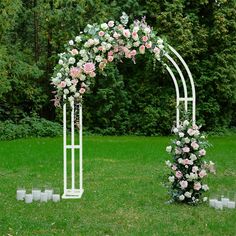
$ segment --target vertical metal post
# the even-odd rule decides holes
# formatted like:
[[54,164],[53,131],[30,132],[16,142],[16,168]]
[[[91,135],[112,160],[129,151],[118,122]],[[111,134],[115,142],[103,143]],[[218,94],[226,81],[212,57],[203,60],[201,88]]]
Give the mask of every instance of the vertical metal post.
[[64,161],[64,193],[66,192],[67,188],[67,150],[66,145],[67,147],[67,141],[66,124],[66,102],[63,106],[63,149],[64,153],[63,157]]
[[74,131],[74,102],[72,102],[71,105],[71,166],[72,170],[71,168],[72,182],[72,192],[74,192],[75,188],[75,157],[74,140],[74,134],[75,136]]
[[80,135],[79,137],[80,141],[79,139],[80,147],[80,190],[83,191],[83,156],[82,145],[83,147],[82,142],[82,104],[79,104],[79,122],[80,126],[79,135]]

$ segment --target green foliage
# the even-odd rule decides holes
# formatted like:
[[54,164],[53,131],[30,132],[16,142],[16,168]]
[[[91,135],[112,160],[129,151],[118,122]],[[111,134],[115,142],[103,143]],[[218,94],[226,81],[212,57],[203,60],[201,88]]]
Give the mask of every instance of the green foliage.
[[29,117],[27,117],[23,119],[17,124],[16,124],[11,121],[0,122],[0,140],[11,140],[20,138],[33,137],[51,137],[58,136],[62,134],[62,128],[60,124],[41,118]]
[[[50,101],[51,95],[50,78],[52,74],[52,69],[58,60],[57,54],[64,51],[64,44],[79,33],[87,24],[96,22],[100,23],[112,19],[117,19],[123,11],[130,15],[131,21],[145,14],[147,22],[181,54],[189,66],[196,84],[197,100],[197,122],[203,124],[203,129],[212,131],[236,126],[236,32],[236,2],[232,0],[226,0],[210,1],[206,0],[196,1],[179,0],[175,1],[137,0],[113,0],[109,1],[93,0],[56,0],[52,1],[32,0],[18,0],[14,1],[2,0],[0,6],[0,120],[4,121],[10,119],[17,122],[26,116],[38,115],[51,120],[61,120],[61,113],[56,111]],[[147,135],[168,134],[175,118],[175,96],[174,87],[169,76],[159,64],[153,71],[153,59],[147,54],[144,58],[139,58],[136,65],[126,61],[110,68],[107,77],[101,75],[95,79],[93,90],[84,98],[85,122],[86,128],[91,131],[106,134],[142,134]]]

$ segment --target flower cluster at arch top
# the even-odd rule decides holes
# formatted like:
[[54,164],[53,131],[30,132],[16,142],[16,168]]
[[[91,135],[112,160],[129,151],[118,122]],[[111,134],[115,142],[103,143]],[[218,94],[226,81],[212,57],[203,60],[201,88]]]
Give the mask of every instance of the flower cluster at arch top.
[[98,73],[103,71],[108,63],[112,63],[114,61],[121,61],[122,58],[131,58],[135,64],[135,59],[138,54],[143,54],[147,51],[152,52],[157,60],[161,60],[161,57],[166,53],[164,50],[164,43],[162,39],[156,36],[156,34],[151,27],[147,25],[144,17],[141,21],[136,20],[127,28],[128,17],[124,12],[120,19],[120,22],[109,21],[106,23],[100,24],[87,25],[84,30],[79,36],[76,36],[74,40],[70,40],[66,48],[66,52],[59,54],[59,60],[58,64],[54,69],[54,75],[52,78],[52,83],[55,88],[54,106],[60,106],[65,101],[69,101],[71,105],[75,102],[81,102],[83,94],[88,91],[92,80],[96,75]]
[[203,182],[208,173],[215,173],[215,167],[214,163],[210,161],[208,163],[205,159],[206,151],[205,149],[210,146],[206,139],[205,135],[202,135],[199,130],[201,128],[196,125],[191,124],[189,121],[185,120],[180,126],[173,128],[173,131],[176,137],[175,140],[173,140],[171,145],[166,147],[166,151],[172,156],[172,163],[170,160],[166,161],[166,165],[170,168],[171,172],[168,176],[167,185],[169,188],[169,192],[171,197],[171,201],[184,202],[190,204],[196,204],[202,201],[206,201],[208,197],[203,197],[203,193],[209,190],[209,186]]

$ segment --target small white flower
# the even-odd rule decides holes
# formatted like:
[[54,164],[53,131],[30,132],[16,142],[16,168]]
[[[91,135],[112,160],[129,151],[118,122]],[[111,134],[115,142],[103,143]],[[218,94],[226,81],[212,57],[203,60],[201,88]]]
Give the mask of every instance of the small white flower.
[[186,198],[185,197],[184,195],[180,195],[179,198],[180,201],[182,201]]
[[204,191],[208,191],[209,189],[208,185],[204,184],[206,185],[202,185],[202,188]]
[[109,50],[112,46],[109,42],[106,46],[106,50]]
[[204,197],[203,200],[203,202],[206,202],[208,199],[208,197]]
[[57,77],[60,78],[62,78],[62,74],[61,73],[57,73]]
[[65,95],[69,94],[69,90],[68,89],[64,89],[64,93]]
[[138,32],[139,30],[139,26],[135,26],[133,29],[134,32]]
[[76,92],[78,93],[75,93],[74,97],[77,98],[80,96],[80,93]]
[[70,57],[68,61],[70,65],[71,64],[74,64],[76,60],[74,59],[76,58]]
[[191,154],[190,157],[191,160],[193,161],[197,160],[197,158],[195,154]]
[[182,137],[180,138],[184,137],[184,133],[183,132],[179,132],[179,137]]
[[183,123],[183,126],[188,126],[189,125],[189,121],[185,120]]
[[101,24],[101,28],[104,30],[108,29],[108,25],[106,23],[102,23],[104,24]]
[[181,158],[179,158],[178,161],[179,164],[182,164],[183,163],[183,159]]
[[90,59],[89,58],[87,55],[82,58],[84,62],[86,62]]
[[173,176],[169,176],[168,178],[169,182],[173,183],[175,179],[175,177]]
[[204,139],[205,139],[205,136],[203,135],[199,138]]
[[94,41],[94,45],[98,45],[99,43],[99,39],[95,38]]
[[71,95],[69,98],[68,96],[68,101],[70,102],[74,101],[74,99]]
[[181,142],[180,141],[176,141],[176,145],[180,146],[181,144]]
[[87,54],[86,50],[83,49],[79,51],[79,53],[82,57],[86,55],[87,55]]
[[163,40],[162,39],[158,39],[157,42],[157,43],[161,45],[162,43],[163,45]]
[[75,41],[77,42],[81,42],[81,37],[80,36],[76,36]]
[[74,41],[72,40],[70,40],[69,43],[69,45],[74,45]]
[[80,74],[80,80],[83,81],[86,79],[86,76],[82,74],[81,76]]
[[148,27],[147,27],[145,28],[144,29],[144,33],[149,34],[151,31],[152,30]]
[[168,159],[166,162],[165,160],[165,164],[169,167],[171,167],[171,163]]
[[84,61],[80,60],[79,61],[77,64],[77,67],[82,67],[82,66],[84,63]]
[[60,59],[58,63],[61,65],[65,64],[64,63],[62,59]]
[[186,191],[184,195],[186,196],[184,197],[191,198],[192,193],[191,193],[187,191],[187,193]]
[[167,152],[170,153],[172,149],[172,147],[171,146],[167,146],[166,149]]

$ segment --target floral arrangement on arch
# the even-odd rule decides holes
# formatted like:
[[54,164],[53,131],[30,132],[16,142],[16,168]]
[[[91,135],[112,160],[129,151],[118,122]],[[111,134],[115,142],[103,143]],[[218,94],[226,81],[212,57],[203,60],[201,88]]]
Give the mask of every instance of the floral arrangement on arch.
[[128,16],[124,13],[120,18],[120,22],[108,21],[107,23],[90,25],[89,23],[81,33],[72,40],[71,39],[66,47],[66,52],[59,54],[59,61],[54,70],[54,74],[52,78],[52,83],[55,88],[54,106],[59,106],[68,100],[72,106],[76,102],[81,102],[83,94],[87,92],[91,83],[97,73],[101,72],[105,69],[107,64],[115,61],[120,61],[123,57],[132,59],[135,64],[135,59],[138,54],[144,54],[147,50],[154,54],[156,59],[160,60],[164,53],[164,43],[162,39],[156,36],[156,34],[151,27],[147,25],[144,17],[141,21],[136,20],[127,28]]
[[206,151],[205,149],[210,145],[206,139],[205,135],[203,135],[199,132],[200,127],[185,120],[180,126],[173,128],[173,131],[176,137],[172,142],[171,145],[166,147],[166,151],[172,156],[172,161],[168,160],[166,161],[166,165],[170,168],[171,172],[168,177],[167,185],[169,189],[169,192],[171,199],[170,203],[174,201],[179,202],[183,202],[189,204],[195,204],[199,203],[203,201],[207,201],[207,197],[203,197],[203,193],[209,190],[209,186],[203,182],[208,173],[215,173],[215,168],[214,163],[210,161],[208,163],[205,159]]

